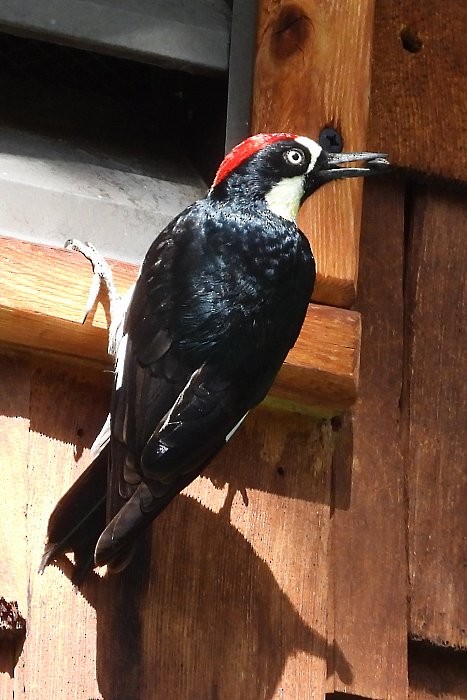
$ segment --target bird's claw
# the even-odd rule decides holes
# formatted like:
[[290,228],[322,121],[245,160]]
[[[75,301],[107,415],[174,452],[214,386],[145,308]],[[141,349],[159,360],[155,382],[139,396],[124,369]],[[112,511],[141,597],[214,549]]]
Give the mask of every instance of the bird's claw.
[[112,308],[121,298],[117,291],[113,281],[112,271],[108,263],[99,251],[89,242],[83,242],[77,239],[68,239],[64,246],[67,249],[79,252],[89,260],[93,269],[93,274],[86,304],[82,323],[84,324],[98,297],[102,280],[105,283],[109,299],[112,314]]

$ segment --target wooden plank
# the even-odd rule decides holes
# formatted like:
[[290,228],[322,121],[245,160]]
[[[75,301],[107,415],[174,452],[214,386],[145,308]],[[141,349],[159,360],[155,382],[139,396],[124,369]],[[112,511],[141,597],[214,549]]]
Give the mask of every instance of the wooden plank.
[[[58,568],[49,567],[42,577],[37,572],[45,537],[48,517],[57,500],[89,461],[89,447],[107,411],[108,391],[102,391],[102,373],[95,371],[87,375],[75,367],[72,371],[58,362],[48,364],[42,361],[34,369],[31,382],[30,428],[28,456],[28,478],[27,545],[22,552],[27,565],[26,579],[29,603],[27,639],[15,675],[15,696],[27,700],[65,697],[71,699],[100,697],[95,677],[96,642],[95,611],[85,599],[76,592]],[[15,527],[24,524],[23,514],[16,522]]]
[[[79,254],[7,238],[0,238],[0,337],[2,341],[34,348],[68,354],[110,365],[106,350],[107,341],[105,309],[99,305],[92,319],[83,326],[81,322],[91,279],[91,265]],[[271,393],[281,399],[304,405],[318,406],[329,413],[345,409],[355,401],[358,381],[360,333],[360,318],[357,312],[315,306],[310,307],[300,338],[290,353]],[[119,291],[124,291],[136,280],[137,266],[116,261],[110,261]]]
[[391,161],[401,166],[454,179],[466,181],[467,127],[465,116],[465,95],[467,91],[467,46],[465,40],[465,28],[467,24],[467,3],[463,0],[427,0],[422,3],[417,0],[387,0],[376,3],[375,34],[378,38],[374,48],[372,82],[372,113],[370,123],[370,142],[391,153]]
[[[1,453],[0,492],[4,505],[0,525],[0,597],[9,602],[16,602],[20,613],[24,618],[28,618],[28,598],[26,553],[27,539],[26,524],[28,475],[27,470],[29,419],[30,381],[30,366],[28,361],[9,355],[2,355],[0,359],[0,447]],[[0,698],[14,698],[14,669],[21,646],[4,639],[0,630]]]
[[412,635],[438,643],[467,648],[467,583],[465,573],[465,534],[467,530],[467,489],[465,428],[467,421],[467,356],[465,350],[467,343],[467,295],[465,271],[467,266],[467,248],[465,244],[465,226],[467,207],[464,194],[428,188],[414,191],[412,230],[407,288],[408,347],[406,373],[406,419],[408,423],[407,465],[409,510],[409,562],[411,591],[410,631]]
[[334,629],[330,631],[352,668],[353,680],[345,682],[335,676],[329,689],[358,694],[366,697],[401,700],[407,696],[407,613],[404,484],[404,469],[399,440],[399,402],[401,390],[403,358],[403,308],[402,285],[403,274],[404,186],[393,182],[368,182],[365,192],[358,305],[364,319],[362,343],[362,368],[359,398],[351,419],[343,427],[343,440],[339,442],[334,461],[334,502],[332,540],[333,581],[332,590]]
[[409,673],[410,685],[409,700],[436,700],[440,698],[444,700],[464,700],[467,696],[467,656],[465,652],[455,651],[417,642],[409,642]]
[[[322,1],[302,0],[292,3],[282,0],[263,0],[259,4],[256,59],[253,98],[253,131],[290,131],[317,139],[322,128],[332,126],[342,135],[345,150],[368,150],[366,137],[373,13],[374,0],[343,0]],[[318,278],[313,298],[319,302],[336,306],[350,306],[354,301],[357,281],[362,188],[362,181],[348,180],[326,186],[304,205],[299,220],[302,228],[309,236],[318,264]],[[377,142],[370,146],[380,148]]]

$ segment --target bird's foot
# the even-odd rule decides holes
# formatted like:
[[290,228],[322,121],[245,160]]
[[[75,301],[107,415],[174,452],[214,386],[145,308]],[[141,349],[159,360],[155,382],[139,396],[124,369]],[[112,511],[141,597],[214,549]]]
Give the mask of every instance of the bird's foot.
[[108,263],[92,244],[88,242],[82,242],[76,239],[68,239],[65,244],[65,248],[79,252],[87,258],[91,263],[93,270],[93,275],[84,314],[83,323],[86,321],[87,317],[97,301],[102,281],[105,284],[109,298],[111,319],[113,319],[115,307],[119,305],[121,298],[116,289],[113,279],[112,271]]

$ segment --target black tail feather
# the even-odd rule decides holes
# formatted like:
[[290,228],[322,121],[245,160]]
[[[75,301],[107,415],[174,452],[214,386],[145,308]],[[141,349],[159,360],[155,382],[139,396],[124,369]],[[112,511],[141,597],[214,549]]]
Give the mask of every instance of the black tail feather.
[[184,474],[161,495],[154,496],[148,484],[143,481],[139,485],[129,500],[128,499],[107,525],[100,536],[95,549],[95,561],[98,566],[107,565],[109,571],[116,573],[124,569],[131,560],[137,538],[168,505],[178,493],[197,477],[204,466],[204,462],[193,471]]
[[146,512],[142,509],[144,500],[154,503],[154,499],[147,485],[142,482],[133,495],[122,507],[103,531],[97,543],[95,554],[96,565],[103,565],[107,564],[112,572],[116,573],[124,569],[131,559],[137,536],[151,523],[155,516],[154,511]]
[[87,572],[94,567],[94,553],[97,541],[106,524],[106,505],[107,471],[109,449],[105,448],[95,459],[58,502],[49,519],[47,533],[47,542],[38,571],[43,572],[46,566],[62,554],[71,551],[75,553],[75,575],[78,579],[82,580]]

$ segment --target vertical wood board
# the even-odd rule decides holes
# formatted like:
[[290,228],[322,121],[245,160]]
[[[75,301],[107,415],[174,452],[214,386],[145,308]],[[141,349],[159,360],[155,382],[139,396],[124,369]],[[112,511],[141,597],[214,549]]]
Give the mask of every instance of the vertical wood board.
[[51,365],[44,361],[36,363],[31,380],[30,431],[28,446],[28,474],[27,545],[22,554],[27,565],[26,580],[29,604],[27,620],[28,632],[22,655],[15,673],[15,698],[38,700],[49,698],[97,698],[99,693],[95,680],[95,612],[56,567],[49,567],[42,577],[37,573],[45,538],[48,517],[57,500],[89,461],[88,448],[95,434],[98,423],[106,417],[102,399],[108,398],[102,390],[99,374],[95,372],[86,378],[81,376],[81,371],[70,369],[58,362]]
[[399,400],[401,391],[403,350],[402,346],[403,316],[402,288],[404,189],[400,184],[388,181],[367,183],[365,191],[358,304],[363,321],[360,395],[351,420],[347,420],[335,455],[333,481],[332,551],[333,579],[331,586],[334,630],[329,630],[352,666],[354,678],[350,684],[335,677],[329,689],[353,693],[367,697],[400,700],[407,696],[407,631],[406,584],[407,568],[405,543],[404,471],[399,439]]
[[[26,553],[27,545],[26,517],[27,513],[27,468],[29,421],[30,381],[30,365],[28,361],[9,355],[1,355],[0,360],[0,493],[2,500],[2,513],[0,523],[0,598],[4,598],[8,603],[17,602],[20,615],[27,620],[28,614],[28,595]],[[21,646],[0,639],[0,695],[2,699],[13,698],[14,688],[14,665]]]
[[465,566],[467,522],[467,447],[465,437],[467,418],[467,322],[467,291],[466,280],[467,256],[466,235],[467,207],[464,195],[429,188],[415,190],[407,287],[408,350],[406,371],[407,395],[406,418],[408,422],[407,468],[408,472],[410,597],[411,601],[410,632],[417,637],[437,643],[467,648],[467,580]]
[[[330,125],[342,135],[346,151],[369,149],[366,137],[373,13],[373,0],[298,0],[293,3],[275,0],[261,0],[259,9],[252,117],[253,131],[287,131],[308,136],[317,140],[322,129]],[[335,306],[350,306],[355,298],[358,263],[362,186],[360,181],[345,180],[328,185],[307,201],[300,215],[299,224],[310,239],[317,260],[318,276],[313,299]],[[373,149],[379,148],[379,144],[370,144]]]
[[0,359],[0,443],[1,447],[0,492],[3,503],[2,516],[0,524],[0,595],[8,600],[16,600],[23,615],[27,614],[27,588],[25,579],[26,563],[24,553],[27,541],[26,528],[27,500],[27,469],[29,422],[30,384],[30,364],[28,360],[9,355],[2,355]]

